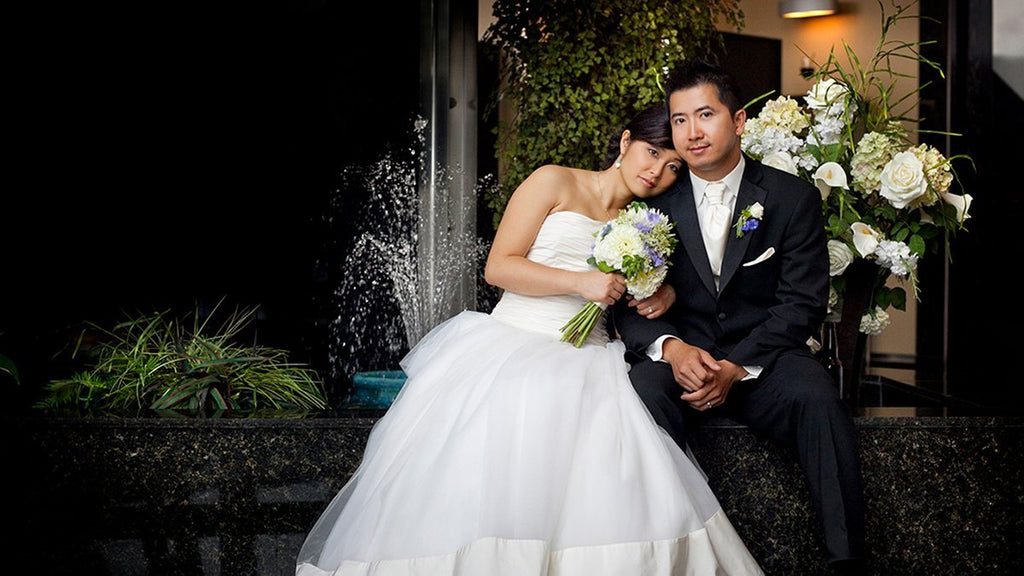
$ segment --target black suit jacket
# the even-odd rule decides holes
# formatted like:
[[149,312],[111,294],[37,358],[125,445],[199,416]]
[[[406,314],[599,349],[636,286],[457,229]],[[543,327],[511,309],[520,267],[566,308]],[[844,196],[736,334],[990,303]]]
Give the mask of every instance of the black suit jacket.
[[683,175],[671,189],[647,203],[661,210],[676,224],[676,232],[680,241],[672,257],[667,279],[676,289],[677,299],[670,311],[655,321],[644,318],[620,301],[614,310],[613,321],[628,350],[627,357],[632,361],[645,357],[647,347],[661,335],[670,334],[708,351],[717,359],[725,358],[737,364],[762,366],[768,371],[783,351],[807,351],[807,338],[816,332],[825,315],[829,287],[828,268],[829,264],[820,193],[814,186],[795,176],[767,166],[747,157],[732,219],[733,224],[741,210],[758,202],[765,208],[759,227],[737,239],[734,229],[730,232],[723,259],[720,289],[716,290],[700,229],[690,178]]

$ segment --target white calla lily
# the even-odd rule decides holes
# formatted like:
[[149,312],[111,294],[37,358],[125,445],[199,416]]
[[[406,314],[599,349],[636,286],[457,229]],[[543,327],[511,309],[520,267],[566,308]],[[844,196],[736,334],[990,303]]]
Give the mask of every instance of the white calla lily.
[[873,254],[881,241],[881,235],[867,224],[860,222],[851,224],[850,228],[853,232],[853,244],[862,257],[867,257]]
[[948,193],[942,193],[941,197],[943,201],[954,206],[956,209],[957,222],[963,223],[967,219],[971,217],[968,212],[973,199],[970,194],[966,194],[960,195]]
[[823,200],[827,199],[833,187],[838,187],[849,190],[847,175],[845,171],[841,165],[835,162],[826,162],[817,168],[813,176],[815,184],[821,193]]

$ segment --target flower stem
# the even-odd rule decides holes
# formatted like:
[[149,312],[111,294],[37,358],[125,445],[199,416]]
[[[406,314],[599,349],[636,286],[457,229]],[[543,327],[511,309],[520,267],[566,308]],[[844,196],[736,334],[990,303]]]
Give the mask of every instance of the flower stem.
[[566,323],[561,329],[562,336],[560,341],[565,342],[569,342],[578,348],[582,346],[604,311],[602,307],[592,302],[588,302],[583,308]]

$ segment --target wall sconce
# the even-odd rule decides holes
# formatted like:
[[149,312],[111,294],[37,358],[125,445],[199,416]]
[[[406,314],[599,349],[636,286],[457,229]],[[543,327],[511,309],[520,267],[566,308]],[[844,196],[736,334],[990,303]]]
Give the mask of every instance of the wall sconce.
[[780,17],[788,19],[832,15],[838,12],[838,0],[780,0],[779,5],[779,13]]

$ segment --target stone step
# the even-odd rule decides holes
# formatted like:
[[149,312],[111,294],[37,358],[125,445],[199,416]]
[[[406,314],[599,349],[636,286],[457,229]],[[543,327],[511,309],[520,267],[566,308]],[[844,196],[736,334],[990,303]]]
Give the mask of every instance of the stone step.
[[[14,503],[23,511],[7,516],[14,529],[9,556],[33,562],[15,573],[62,574],[279,576],[288,573],[307,530],[359,463],[364,444],[380,413],[351,411],[313,418],[73,418],[4,417],[3,422]],[[857,417],[868,512],[868,543],[878,576],[1013,575],[1024,573],[1024,475],[1020,461],[1024,450],[1024,417],[928,417]],[[769,575],[826,575],[817,526],[794,453],[729,420],[712,419],[696,435],[693,450],[732,521]]]

